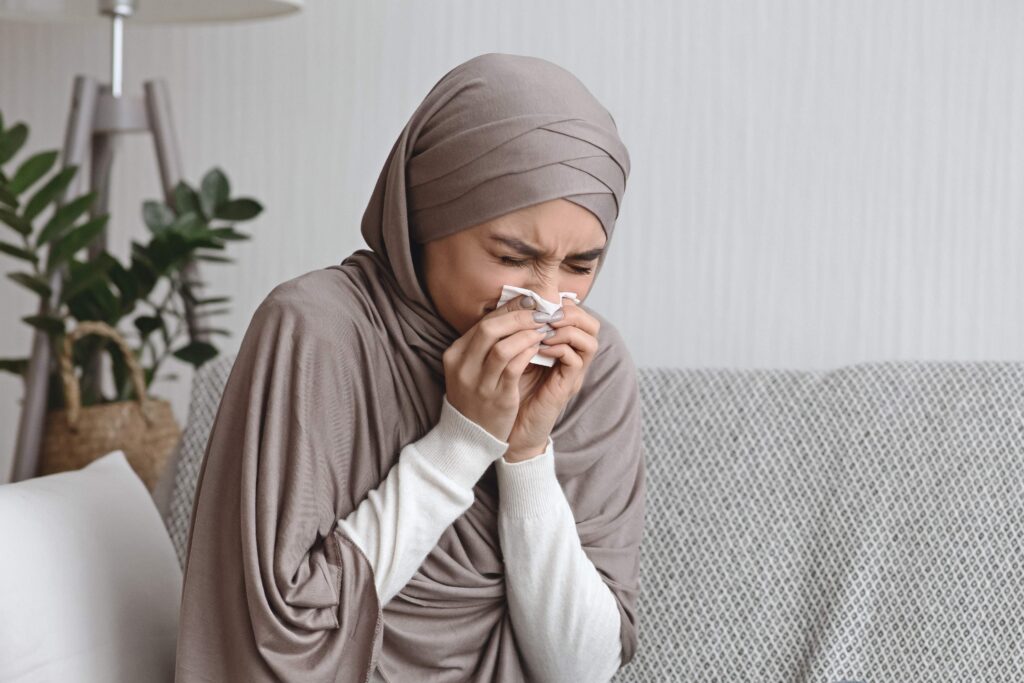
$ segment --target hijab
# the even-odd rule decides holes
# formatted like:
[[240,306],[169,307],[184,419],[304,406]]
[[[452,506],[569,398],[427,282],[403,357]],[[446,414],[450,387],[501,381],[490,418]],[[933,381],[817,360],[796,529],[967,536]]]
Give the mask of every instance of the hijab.
[[[255,311],[226,382],[200,470],[192,512],[179,625],[176,681],[367,681],[377,665],[389,681],[525,681],[528,669],[519,653],[506,602],[502,553],[498,532],[499,491],[493,462],[474,487],[475,501],[444,533],[407,585],[385,605],[379,604],[369,560],[336,524],[382,483],[405,445],[424,436],[439,420],[444,392],[443,353],[460,334],[436,312],[417,275],[413,246],[463,230],[514,210],[560,197],[593,211],[606,231],[606,257],[629,171],[629,158],[611,116],[572,73],[541,58],[491,52],[473,58],[445,73],[419,105],[391,149],[361,220],[367,246],[338,263],[277,284]],[[638,638],[636,609],[646,488],[636,370],[621,337],[612,324],[581,303],[600,322],[599,349],[577,394],[570,399],[552,431],[557,477],[572,511],[582,548],[614,595],[621,618],[622,665],[634,658]]]

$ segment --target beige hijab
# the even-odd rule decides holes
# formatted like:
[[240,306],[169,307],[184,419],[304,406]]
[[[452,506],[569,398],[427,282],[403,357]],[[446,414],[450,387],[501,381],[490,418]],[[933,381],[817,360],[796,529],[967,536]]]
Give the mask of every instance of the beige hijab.
[[[526,206],[562,196],[592,211],[601,221],[610,242],[629,171],[629,159],[611,116],[573,74],[541,58],[495,53],[478,56],[445,73],[416,110],[390,152],[363,217],[362,232],[371,250],[359,250],[339,264],[307,273],[276,286],[257,309],[244,336],[215,417],[194,501],[179,627],[176,681],[366,681],[377,664],[389,681],[524,681],[529,671],[518,650],[505,599],[504,566],[497,528],[498,490],[493,464],[476,484],[474,504],[444,532],[413,578],[386,606],[379,605],[369,562],[336,525],[389,473],[403,446],[421,437],[438,422],[444,389],[442,353],[460,334],[436,313],[416,276],[411,244],[435,239]],[[557,476],[572,510],[583,549],[613,593],[620,611],[623,664],[636,653],[639,558],[646,490],[638,391],[634,365],[615,327],[584,305],[601,322],[600,347],[579,393],[570,400],[552,433]]]

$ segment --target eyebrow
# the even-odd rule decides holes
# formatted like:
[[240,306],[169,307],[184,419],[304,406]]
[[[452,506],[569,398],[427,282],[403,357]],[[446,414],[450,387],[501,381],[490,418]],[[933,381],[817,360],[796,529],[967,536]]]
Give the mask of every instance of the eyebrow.
[[[532,257],[542,256],[545,252],[541,249],[516,238],[499,235],[492,235],[491,239],[495,241],[500,242],[524,255]],[[570,260],[591,261],[598,259],[604,251],[604,246],[586,251],[568,255],[566,258]]]

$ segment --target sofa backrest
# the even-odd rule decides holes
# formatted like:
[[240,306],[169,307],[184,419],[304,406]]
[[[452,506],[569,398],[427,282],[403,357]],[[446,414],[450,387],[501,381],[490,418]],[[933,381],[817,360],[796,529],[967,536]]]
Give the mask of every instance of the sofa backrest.
[[968,681],[1018,679],[1024,670],[1024,363],[903,362],[862,363],[826,371],[641,369],[648,489],[645,535],[641,553],[640,646],[636,658],[620,672],[615,681]]
[[[640,368],[638,378],[642,395],[648,490],[645,534],[641,550],[641,589],[638,609],[640,644],[636,658],[616,675],[615,681],[815,680],[836,683],[841,681],[1009,679],[1024,670],[1024,362],[893,361],[852,365],[828,371]],[[189,415],[179,455],[166,524],[183,563],[195,485],[212,422],[233,357],[222,355],[196,372]]]

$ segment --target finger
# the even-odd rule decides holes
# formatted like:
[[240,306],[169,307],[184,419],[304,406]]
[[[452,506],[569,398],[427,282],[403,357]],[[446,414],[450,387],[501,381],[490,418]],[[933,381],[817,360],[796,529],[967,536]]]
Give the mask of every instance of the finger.
[[[468,340],[464,351],[467,361],[473,363],[475,367],[481,366],[490,350],[499,340],[522,330],[539,327],[544,324],[534,320],[534,309],[524,307],[523,297],[518,297],[482,317],[467,333]],[[526,301],[533,302],[532,298],[526,296]]]
[[504,372],[500,376],[498,387],[498,391],[505,392],[518,388],[521,377],[530,363],[530,359],[539,351],[540,346],[539,343],[530,346],[522,351],[506,365]]
[[570,345],[564,343],[551,346],[544,346],[542,343],[539,353],[545,356],[553,357],[571,368],[577,368],[582,369],[583,365],[583,360],[573,349]]
[[561,320],[551,322],[547,323],[554,328],[559,328],[569,326],[574,326],[578,327],[594,337],[598,336],[600,323],[596,318],[581,307],[577,305],[569,298],[564,298],[562,306],[563,316]]
[[541,340],[544,348],[563,343],[569,344],[584,361],[584,367],[588,366],[597,353],[599,346],[598,340],[578,327],[569,326],[555,329],[555,334]]
[[499,385],[508,365],[526,351],[530,352],[529,358],[536,352],[543,334],[534,329],[526,329],[511,335],[499,341],[493,345],[484,360],[479,380],[480,385],[490,390],[500,389]]
[[463,372],[473,375],[471,382],[479,384],[484,360],[495,340],[522,329],[524,325],[510,324],[517,320],[528,320],[530,317],[521,313],[510,320],[504,320],[507,324],[498,328],[489,340],[478,338],[480,328],[486,321],[520,311],[532,311],[537,304],[530,295],[522,295],[513,298],[497,308],[488,308],[486,313],[465,333],[453,341],[446,353],[453,356],[453,360],[463,367]]

